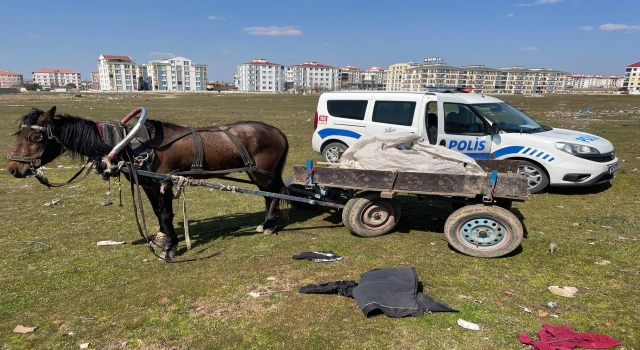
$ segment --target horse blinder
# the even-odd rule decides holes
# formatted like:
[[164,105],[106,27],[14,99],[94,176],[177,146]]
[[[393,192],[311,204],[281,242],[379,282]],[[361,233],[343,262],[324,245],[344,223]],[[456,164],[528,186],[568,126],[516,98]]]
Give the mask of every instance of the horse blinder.
[[27,137],[27,141],[34,143],[39,143],[41,144],[40,148],[34,157],[29,157],[7,155],[7,159],[24,163],[28,163],[34,168],[40,167],[42,163],[41,158],[43,154],[49,139],[55,138],[52,131],[50,126],[46,127],[35,125],[30,125],[22,124],[20,130],[16,131],[13,135],[18,135],[22,129],[27,128],[32,130]]

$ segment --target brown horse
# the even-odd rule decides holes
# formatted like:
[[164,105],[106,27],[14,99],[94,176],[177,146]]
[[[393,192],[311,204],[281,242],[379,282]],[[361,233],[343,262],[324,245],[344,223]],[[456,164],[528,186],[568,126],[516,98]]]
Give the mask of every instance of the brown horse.
[[[227,125],[228,133],[214,128],[200,128],[195,129],[148,119],[144,124],[156,156],[148,169],[153,172],[163,174],[186,172],[193,178],[204,178],[219,177],[224,175],[207,173],[205,171],[223,171],[229,169],[245,169],[252,183],[262,191],[277,193],[286,193],[282,175],[288,149],[288,141],[283,132],[276,128],[261,122],[251,121],[237,122]],[[35,169],[52,161],[66,151],[86,157],[91,160],[100,160],[111,151],[113,146],[104,142],[97,122],[69,115],[55,115],[56,106],[45,112],[35,108],[21,118],[20,128],[16,133],[17,137],[7,163],[8,172],[18,178],[34,175]],[[158,219],[160,229],[153,242],[162,248],[163,256],[171,260],[177,253],[178,238],[173,227],[174,212],[172,205],[174,195],[172,190],[161,191],[161,182],[140,176],[139,181],[149,200]],[[259,232],[271,233],[275,228],[280,199],[265,197],[266,214],[264,222],[255,229]],[[203,153],[201,173],[193,172],[194,158],[198,152],[193,140],[199,136]],[[250,158],[255,165],[251,170],[246,170],[246,158]]]

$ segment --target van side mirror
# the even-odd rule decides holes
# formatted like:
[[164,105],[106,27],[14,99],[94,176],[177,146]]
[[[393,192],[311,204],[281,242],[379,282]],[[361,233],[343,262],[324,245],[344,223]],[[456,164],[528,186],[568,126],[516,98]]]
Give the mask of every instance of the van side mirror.
[[490,133],[492,136],[499,133],[500,129],[500,126],[496,123],[495,123],[491,125],[491,129]]

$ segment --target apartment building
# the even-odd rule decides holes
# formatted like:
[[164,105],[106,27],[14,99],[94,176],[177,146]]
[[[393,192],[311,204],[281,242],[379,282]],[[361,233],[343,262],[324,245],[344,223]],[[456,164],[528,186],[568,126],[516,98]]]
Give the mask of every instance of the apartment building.
[[623,86],[625,76],[609,75],[589,75],[575,74],[571,74],[566,77],[566,82],[567,88],[585,89],[596,88],[619,88]]
[[443,64],[428,64],[414,67],[408,67],[405,71],[404,78],[401,85],[401,90],[406,91],[420,91],[429,86],[457,86],[459,77],[461,74],[461,68],[456,67]]
[[100,55],[98,61],[99,80],[100,90],[104,91],[121,92],[130,92],[135,90],[136,76],[135,72],[136,66],[135,62],[130,56],[112,55]]
[[99,90],[100,88],[100,75],[98,70],[96,70],[91,72],[91,84],[89,85],[89,89],[94,90]]
[[69,69],[45,68],[32,72],[32,76],[33,82],[43,87],[64,87],[68,84],[73,84],[77,87],[79,87],[81,83],[81,74]]
[[624,79],[622,87],[627,89],[630,94],[640,94],[640,61],[638,61],[629,65],[625,67],[625,72]]
[[362,88],[362,83],[361,70],[354,66],[348,65],[342,68],[341,67],[340,80],[340,89],[345,90],[357,90]]
[[496,85],[498,78],[498,74],[499,70],[487,67],[484,65],[469,65],[461,67],[456,86],[464,86],[473,87],[474,91],[481,92],[493,91],[496,89]]
[[23,75],[18,73],[7,70],[0,70],[0,88],[8,88],[19,87],[23,82]]
[[316,62],[304,62],[306,63],[286,67],[285,81],[287,87],[297,90],[301,89],[305,92],[309,92],[314,91],[318,92],[329,91],[334,91],[339,89],[341,80],[340,69],[336,67],[320,64]]
[[234,77],[234,83],[238,88],[238,92],[283,92],[285,89],[285,68],[283,65],[271,62],[266,59],[260,58],[252,60],[252,62],[244,63],[237,66],[237,71]]
[[397,63],[390,66],[387,72],[386,90],[391,91],[399,91],[403,90],[404,82],[405,75],[407,74],[406,70],[413,67],[417,67],[422,64],[415,62],[409,62],[407,63]]
[[567,73],[545,68],[538,68],[528,69],[521,66],[505,67],[497,69],[485,67],[484,65],[476,65],[457,67],[444,64],[427,64],[422,66],[403,68],[405,72],[401,81],[393,83],[401,90],[408,91],[418,91],[423,90],[430,86],[471,86],[475,92],[523,94],[544,93],[550,93],[565,90]]
[[364,90],[386,90],[387,78],[387,70],[380,67],[375,66],[361,73],[362,81],[362,86]]
[[207,73],[207,65],[194,64],[192,60],[182,57],[175,57],[171,58],[151,61],[145,64],[136,67],[136,76],[138,77],[135,86],[136,90],[166,91],[183,92],[206,91]]

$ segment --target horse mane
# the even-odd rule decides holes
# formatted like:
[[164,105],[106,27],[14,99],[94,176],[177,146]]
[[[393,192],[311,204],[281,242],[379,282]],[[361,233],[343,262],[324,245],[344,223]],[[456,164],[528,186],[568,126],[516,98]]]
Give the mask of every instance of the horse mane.
[[57,137],[59,142],[74,156],[80,155],[89,157],[93,159],[104,156],[110,152],[112,148],[103,141],[99,133],[95,122],[93,121],[69,115],[68,113],[63,115],[56,115],[60,119],[54,119],[52,126],[52,132]]

